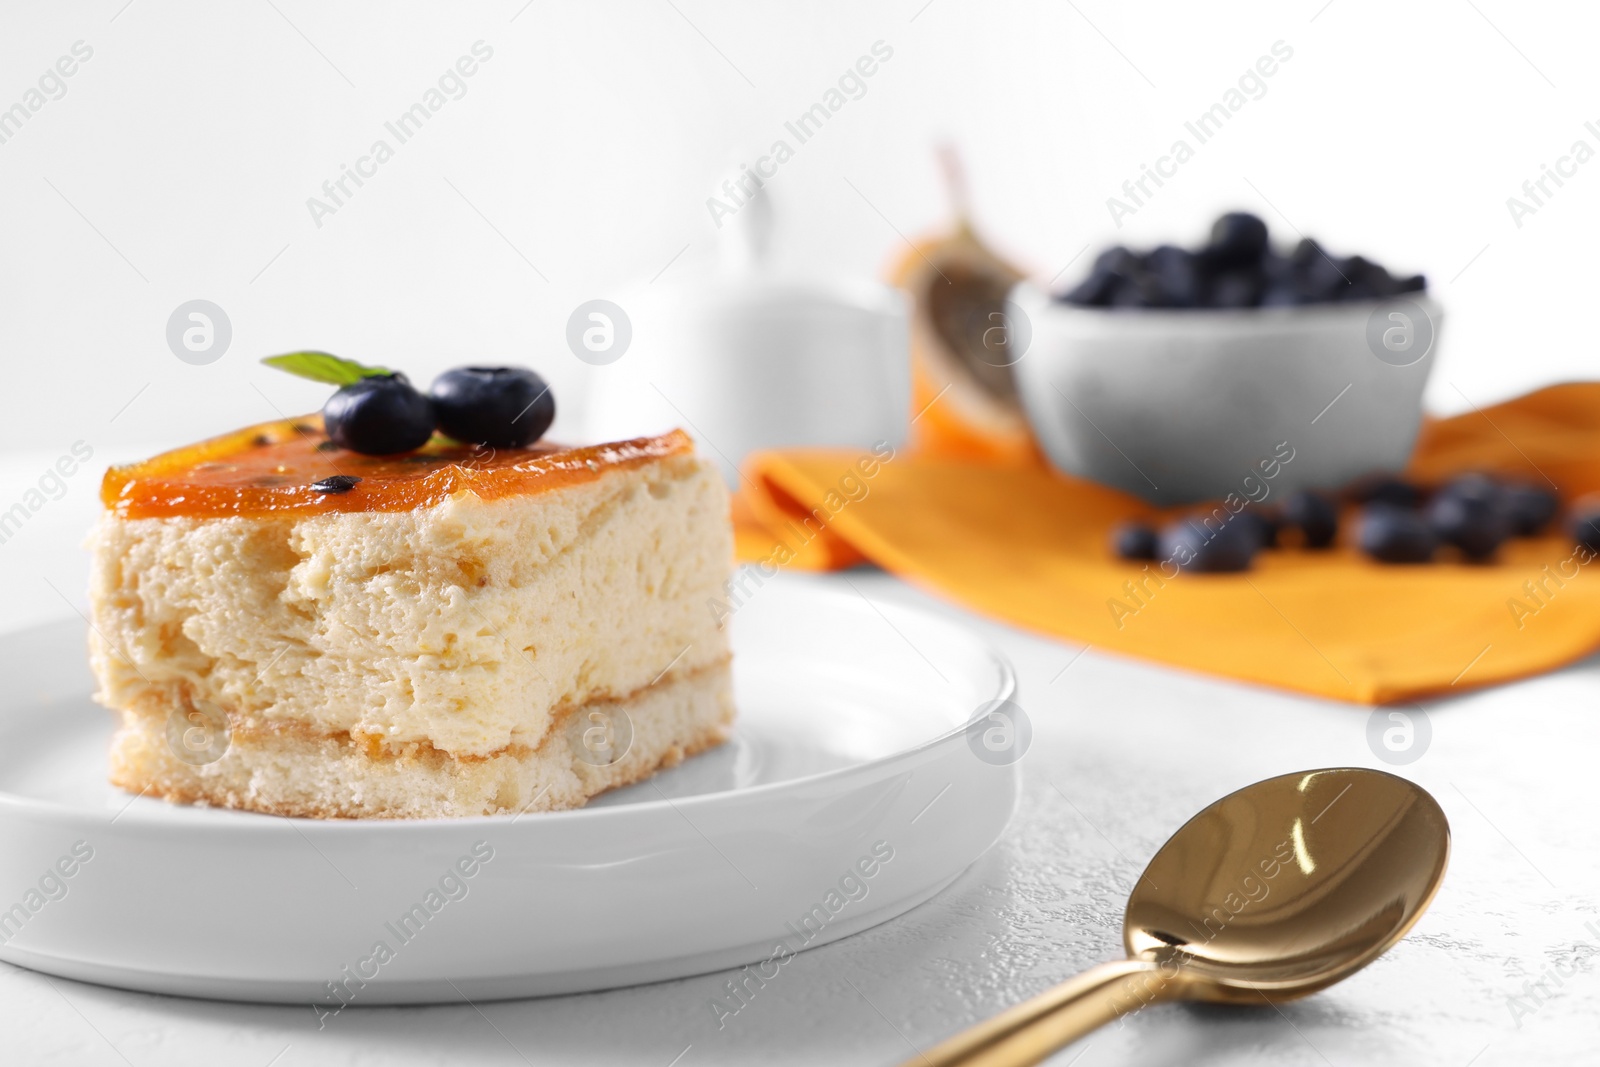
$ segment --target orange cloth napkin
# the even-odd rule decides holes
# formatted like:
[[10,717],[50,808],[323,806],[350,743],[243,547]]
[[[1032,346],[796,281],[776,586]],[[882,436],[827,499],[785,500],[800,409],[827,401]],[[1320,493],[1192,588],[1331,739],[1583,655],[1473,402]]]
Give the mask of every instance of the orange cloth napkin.
[[[1163,576],[1157,565],[1130,564],[1109,554],[1108,535],[1116,521],[1153,515],[1152,508],[1127,494],[1033,465],[1000,465],[931,458],[884,448],[877,454],[811,450],[762,453],[749,459],[733,511],[741,560],[810,570],[834,570],[867,561],[980,612],[1073,642],[1230,677],[1353,702],[1388,703],[1497,683],[1547,670],[1600,649],[1600,564],[1591,565],[1556,523],[1540,538],[1508,542],[1493,564],[1380,565],[1345,544],[1324,553],[1290,549],[1262,553],[1251,572]],[[1600,488],[1600,382],[1554,386],[1494,407],[1425,424],[1408,474],[1426,484],[1471,469],[1555,484],[1565,503]]]

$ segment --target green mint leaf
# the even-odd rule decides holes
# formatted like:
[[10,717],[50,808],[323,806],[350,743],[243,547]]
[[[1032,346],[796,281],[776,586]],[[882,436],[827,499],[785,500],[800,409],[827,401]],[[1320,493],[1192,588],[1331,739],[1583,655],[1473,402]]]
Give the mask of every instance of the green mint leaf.
[[366,377],[391,374],[387,368],[368,366],[324,352],[303,351],[262,358],[262,362],[267,365],[310,380],[341,386],[349,385]]

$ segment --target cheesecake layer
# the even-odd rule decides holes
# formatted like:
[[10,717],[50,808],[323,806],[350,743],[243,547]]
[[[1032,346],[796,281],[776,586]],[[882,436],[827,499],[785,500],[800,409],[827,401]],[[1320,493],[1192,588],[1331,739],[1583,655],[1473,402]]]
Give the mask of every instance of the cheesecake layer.
[[174,720],[174,711],[158,703],[127,709],[111,751],[111,781],[121,788],[182,802],[312,818],[440,818],[548,811],[578,807],[600,792],[633,783],[723,741],[734,715],[728,666],[723,662],[686,675],[672,675],[622,700],[598,700],[579,708],[563,709],[556,727],[537,748],[513,745],[486,757],[456,758],[421,745],[397,755],[374,754],[349,735],[315,735],[302,729],[229,723],[225,746],[207,738],[222,754],[209,762],[193,764],[178,757],[188,719]]
[[[145,488],[111,493],[115,501],[164,499],[173,513],[153,515],[112,504],[93,536],[91,660],[99,682],[97,700],[128,715],[127,737],[147,735],[136,723],[185,715],[199,706],[225,714],[243,752],[258,738],[298,739],[307,754],[358,751],[376,763],[422,757],[469,763],[538,752],[572,709],[637,698],[655,685],[726,668],[728,638],[705,605],[720,594],[733,564],[727,493],[717,468],[699,459],[681,433],[600,448],[501,456],[486,470],[437,465],[415,477],[368,468],[369,507],[252,509],[239,504],[266,487],[241,484],[230,506],[185,515],[178,488],[196,478],[195,468],[240,445],[208,443],[210,460],[171,452],[159,480],[148,464],[119,484]],[[415,499],[416,482],[427,483],[422,505],[391,509],[396,484]],[[228,796],[258,798],[247,806],[273,811],[270,793],[229,786]],[[118,782],[135,790],[145,784],[130,770]],[[298,493],[312,471],[290,470]],[[124,761],[128,768],[157,766],[143,757]],[[247,472],[209,471],[247,482]],[[709,734],[673,744],[709,744]]]

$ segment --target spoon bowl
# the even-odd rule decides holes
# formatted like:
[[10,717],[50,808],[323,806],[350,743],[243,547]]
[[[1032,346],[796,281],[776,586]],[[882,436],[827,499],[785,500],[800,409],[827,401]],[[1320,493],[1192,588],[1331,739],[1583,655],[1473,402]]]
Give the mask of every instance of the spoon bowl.
[[1129,956],[1180,967],[1197,980],[1191,995],[1210,1000],[1292,999],[1327,987],[1371,962],[1403,937],[1430,903],[1442,879],[1448,858],[1449,834],[1446,816],[1431,796],[1412,782],[1383,772],[1345,768],[1302,772],[1264,780],[1216,801],[1177,831],[1152,859],[1131,894],[1124,920],[1124,946]]
[[1442,809],[1424,789],[1398,776],[1367,769],[1334,767],[1269,778],[1221,798],[1184,824],[1153,857],[1130,894],[1122,931],[1128,959],[1101,965],[942,1043],[910,1062],[938,1067],[961,1064],[1015,1067],[1036,1062],[1100,1025],[1151,1004],[1174,999],[1263,1004],[1285,1001],[1319,991],[1362,968],[1400,940],[1426,909],[1442,882],[1448,859],[1449,827]]

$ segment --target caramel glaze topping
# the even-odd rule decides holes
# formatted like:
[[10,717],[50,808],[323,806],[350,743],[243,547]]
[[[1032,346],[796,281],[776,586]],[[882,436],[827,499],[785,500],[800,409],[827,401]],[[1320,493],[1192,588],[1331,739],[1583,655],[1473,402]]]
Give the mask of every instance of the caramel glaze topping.
[[595,480],[609,470],[636,467],[667,456],[692,452],[692,441],[683,431],[590,447],[568,448],[541,442],[530,447],[498,450],[457,444],[437,436],[415,452],[391,456],[368,456],[334,447],[324,434],[319,414],[257,425],[159,455],[140,463],[109,468],[102,483],[101,498],[106,508],[122,518],[300,515],[336,512],[396,512],[434,505],[466,490],[486,500],[547,491]]

